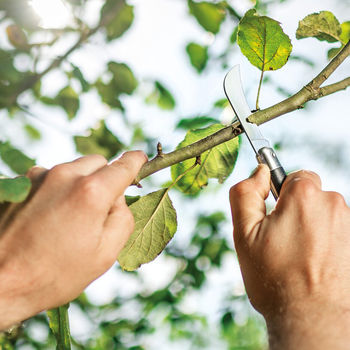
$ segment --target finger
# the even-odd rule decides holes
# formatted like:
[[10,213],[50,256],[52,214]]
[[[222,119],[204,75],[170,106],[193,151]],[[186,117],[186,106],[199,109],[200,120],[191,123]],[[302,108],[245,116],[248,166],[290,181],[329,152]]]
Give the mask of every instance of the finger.
[[120,196],[112,209],[109,214],[106,221],[105,220],[103,235],[101,243],[101,247],[104,252],[104,255],[110,260],[110,264],[113,264],[129,238],[132,233],[134,229],[134,219],[132,214],[130,210],[127,206],[125,202],[124,196]]
[[35,166],[31,168],[26,172],[26,176],[32,180],[37,179],[35,178],[40,178],[42,175],[48,171],[47,169],[39,166]]
[[257,225],[264,219],[266,212],[265,200],[268,196],[270,189],[270,171],[266,165],[260,164],[250,178],[239,183],[231,188],[230,193],[230,199],[235,236],[235,241],[238,239],[243,238],[250,234]]
[[137,175],[142,166],[147,160],[147,156],[141,151],[129,151],[131,152],[126,152],[119,158],[110,164],[105,166],[93,174],[92,177],[96,182],[101,184],[105,186],[106,191],[110,196],[113,201],[119,196],[123,194],[125,190],[133,181]]
[[283,197],[285,192],[289,192],[291,188],[301,181],[302,182],[311,182],[317,189],[321,190],[322,186],[322,183],[320,178],[319,175],[314,172],[305,170],[301,170],[289,174],[284,182],[281,190],[280,197]]
[[34,166],[27,171],[26,176],[31,179],[32,184],[31,193],[34,194],[32,193],[36,192],[43,182],[48,172],[49,171],[45,168],[38,166]]
[[61,165],[69,167],[72,171],[78,174],[83,176],[87,176],[91,174],[105,166],[107,163],[107,159],[101,155],[97,154],[93,154],[82,157],[81,157],[71,162],[61,164]]

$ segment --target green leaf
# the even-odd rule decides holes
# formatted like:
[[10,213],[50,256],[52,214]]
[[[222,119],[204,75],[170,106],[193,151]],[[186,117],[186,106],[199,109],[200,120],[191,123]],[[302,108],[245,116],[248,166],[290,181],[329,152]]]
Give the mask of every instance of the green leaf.
[[340,35],[342,30],[339,22],[335,16],[331,12],[327,11],[322,11],[320,12],[311,14],[307,16],[299,22],[298,28],[296,32],[296,38],[301,39],[310,37],[314,37],[321,41],[333,42],[340,41]]
[[117,95],[118,94],[126,93],[125,94],[131,95],[138,86],[138,82],[130,68],[126,64],[122,63],[112,62],[108,62],[108,70],[112,73],[113,77],[113,87],[116,91]]
[[90,85],[85,79],[81,71],[78,67],[73,64],[71,64],[72,68],[73,68],[72,73],[73,77],[74,77],[79,81],[83,92],[87,92],[89,90],[90,86]]
[[227,99],[228,98],[223,98],[218,100],[214,103],[214,107],[222,109],[227,108],[225,107],[229,106],[229,103]]
[[160,254],[176,232],[177,226],[176,212],[168,195],[168,189],[162,189],[142,197],[129,207],[135,219],[135,228],[133,233],[130,237],[125,246],[118,256],[118,260],[122,268],[129,271],[135,270],[142,264],[152,261]]
[[289,38],[283,31],[278,21],[276,21],[266,16],[259,16],[254,9],[250,9],[245,15],[239,23],[237,38],[238,44],[242,52],[254,66],[263,71],[270,70],[275,70],[281,68],[287,61],[291,52],[292,48],[291,42]]
[[230,43],[232,44],[236,43],[237,40],[238,26],[236,26],[233,31],[230,37]]
[[332,48],[328,50],[327,54],[327,58],[330,60],[338,54],[341,49],[342,48]]
[[54,103],[60,106],[64,109],[67,114],[68,118],[70,120],[74,118],[78,110],[80,105],[79,98],[78,94],[75,91],[71,86],[68,86],[59,91],[59,92],[55,98],[54,99]]
[[31,125],[30,124],[26,124],[24,127],[25,130],[30,138],[34,140],[38,140],[41,139],[41,135],[40,131]]
[[119,98],[119,94],[118,93],[114,88],[113,82],[111,82],[107,84],[103,83],[101,80],[97,80],[95,84],[95,86],[103,102],[113,108],[117,108],[123,111],[125,109],[124,108]]
[[125,195],[125,199],[127,206],[129,206],[137,201],[142,197],[140,196],[133,196]]
[[[207,151],[201,155],[201,165],[196,167],[190,171],[176,183],[175,187],[182,192],[191,195],[197,195],[201,189],[208,184],[209,178],[217,178],[220,183],[224,182],[231,173],[234,167],[238,155],[238,151],[240,143],[238,138],[234,138]],[[184,140],[178,145],[177,149],[182,148],[199,140],[220,130],[226,126],[219,124],[215,124],[205,128],[187,132]],[[183,173],[194,164],[195,159],[190,159],[183,162],[176,164],[171,167],[171,171],[172,179],[175,180],[179,175]]]
[[186,47],[187,54],[189,55],[190,61],[192,65],[197,71],[199,73],[201,73],[205,67],[207,63],[208,59],[208,47],[199,45],[199,44],[191,42]]
[[0,176],[0,202],[12,202],[16,203],[24,201],[28,195],[30,191],[31,187],[31,183],[30,179],[24,176],[20,176],[15,178],[8,178]]
[[74,140],[76,147],[77,151],[84,155],[91,154],[100,154],[109,159],[113,157],[124,148],[123,144],[107,127],[103,120],[98,127],[99,128],[89,130],[89,136],[74,136]]
[[4,50],[0,50],[0,81],[5,83],[6,86],[17,82],[21,79],[22,73],[17,70],[14,65],[13,62],[14,57],[12,56],[14,55],[9,52]]
[[346,21],[348,22],[343,22],[341,25],[341,32],[340,39],[342,43],[342,44],[346,45],[350,39],[350,21]]
[[14,147],[8,142],[0,142],[0,155],[2,159],[11,169],[18,174],[25,174],[29,169],[35,165],[35,161],[27,156],[22,152]]
[[225,18],[225,11],[223,7],[218,4],[202,1],[204,2],[196,2],[189,0],[188,4],[190,12],[197,20],[200,25],[206,30],[215,34],[219,32],[221,24]]
[[46,311],[49,319],[49,326],[55,337],[57,342],[56,350],[70,350],[71,348],[70,330],[69,325],[68,310],[69,304],[67,304],[54,309]]
[[205,116],[198,116],[200,117],[190,118],[184,118],[180,120],[176,126],[176,128],[181,129],[185,129],[185,130],[201,128],[211,123],[216,123],[220,122],[216,119],[211,117]]
[[156,104],[162,109],[166,110],[170,110],[174,109],[176,103],[174,98],[170,92],[163,84],[158,81],[155,81],[154,89],[152,93],[146,98],[146,103],[151,103]]
[[130,27],[134,19],[133,6],[127,5],[124,0],[107,0],[101,10],[101,18],[111,18],[106,26],[107,38],[110,41],[119,37],[123,35]]
[[328,49],[327,56],[329,60],[330,60],[338,54],[341,49],[345,46],[350,39],[350,21],[349,21],[341,23],[341,27],[342,31],[340,37],[339,37],[341,41],[342,45],[338,48],[331,48],[329,51]]

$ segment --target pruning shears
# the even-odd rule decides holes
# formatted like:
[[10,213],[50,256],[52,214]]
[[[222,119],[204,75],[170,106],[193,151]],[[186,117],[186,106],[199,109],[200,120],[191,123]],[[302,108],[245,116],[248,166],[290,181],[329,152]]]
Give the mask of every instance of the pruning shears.
[[263,137],[257,125],[247,121],[247,119],[252,113],[245,97],[242,85],[239,65],[235,65],[227,74],[224,80],[224,91],[235,113],[237,118],[251,145],[255,152],[258,163],[266,164],[269,167],[271,175],[271,191],[275,199],[277,200],[283,183],[286,177],[286,173],[280,163],[275,152],[267,139]]

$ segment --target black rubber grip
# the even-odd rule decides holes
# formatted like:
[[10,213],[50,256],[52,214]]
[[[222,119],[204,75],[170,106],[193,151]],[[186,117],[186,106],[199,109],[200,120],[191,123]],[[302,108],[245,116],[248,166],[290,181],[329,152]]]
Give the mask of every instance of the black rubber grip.
[[282,185],[286,177],[286,174],[282,166],[277,168],[270,171],[271,175],[271,189],[275,199],[277,199],[280,193]]

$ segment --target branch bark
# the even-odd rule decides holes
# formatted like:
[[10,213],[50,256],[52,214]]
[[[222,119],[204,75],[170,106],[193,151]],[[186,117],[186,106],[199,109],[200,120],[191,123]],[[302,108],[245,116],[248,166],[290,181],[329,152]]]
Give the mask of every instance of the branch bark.
[[[254,113],[248,117],[248,121],[259,125],[269,121],[277,117],[303,107],[306,102],[317,99],[347,88],[350,84],[350,77],[344,79],[336,83],[320,87],[336,69],[350,54],[350,40],[338,54],[313,80],[292,96],[272,106]],[[185,147],[169,153],[165,153],[152,159],[143,166],[133,184],[138,184],[142,179],[160,170],[190,158],[194,158],[207,150],[212,148],[237,136],[243,132],[239,122],[234,123],[205,138]]]
[[338,91],[344,90],[348,87],[350,86],[350,77],[348,77],[336,83],[331,84],[323,87],[320,89],[320,93],[322,97],[326,96]]

